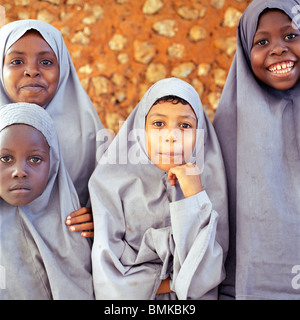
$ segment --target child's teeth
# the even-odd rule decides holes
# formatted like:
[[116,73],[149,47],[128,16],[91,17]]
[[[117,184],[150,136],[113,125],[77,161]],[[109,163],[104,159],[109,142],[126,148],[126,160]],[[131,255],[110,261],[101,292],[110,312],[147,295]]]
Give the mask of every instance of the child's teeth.
[[292,68],[295,65],[293,64],[295,63],[291,62],[286,63],[287,62],[280,64],[274,65],[268,69],[273,72],[284,73],[290,72]]

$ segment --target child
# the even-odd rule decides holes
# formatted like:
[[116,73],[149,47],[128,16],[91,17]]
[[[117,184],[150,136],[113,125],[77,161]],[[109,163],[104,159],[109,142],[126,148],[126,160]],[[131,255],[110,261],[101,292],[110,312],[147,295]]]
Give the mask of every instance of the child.
[[223,298],[235,297],[239,299],[299,299],[299,291],[293,283],[298,279],[295,269],[300,260],[299,230],[300,196],[299,182],[300,178],[299,164],[300,132],[299,128],[300,118],[299,108],[300,102],[299,66],[300,52],[300,33],[297,26],[291,20],[297,21],[297,10],[299,2],[292,0],[268,1],[254,0],[245,11],[239,24],[237,50],[224,89],[214,122],[221,146],[228,177],[230,220],[230,247],[226,265],[227,278],[221,286],[221,291]]
[[[203,111],[198,94],[187,82],[174,78],[159,81],[151,87],[120,129],[118,134],[101,159],[92,176],[89,184],[95,227],[95,237],[92,253],[93,275],[96,299],[217,299],[217,285],[224,279],[223,264],[227,249],[227,209],[224,167],[217,139],[211,124]],[[201,153],[204,144],[204,170],[200,179]],[[200,139],[203,132],[205,137]]]
[[0,67],[1,78],[0,91],[0,106],[12,102],[25,102],[38,104],[47,110],[54,121],[59,139],[63,157],[67,168],[79,196],[82,207],[86,206],[89,198],[88,191],[88,180],[96,165],[96,152],[97,146],[96,135],[100,129],[104,130],[95,109],[81,84],[62,36],[56,28],[44,22],[36,20],[20,20],[8,24],[0,29],[0,56],[3,63]]
[[79,201],[74,187],[62,161],[57,138],[52,120],[46,111],[39,106],[25,103],[16,103],[0,107],[0,260],[1,269],[5,268],[5,288],[0,288],[0,299],[94,299],[93,292],[89,243],[78,234],[70,233],[65,225],[66,212],[77,210],[79,206]]

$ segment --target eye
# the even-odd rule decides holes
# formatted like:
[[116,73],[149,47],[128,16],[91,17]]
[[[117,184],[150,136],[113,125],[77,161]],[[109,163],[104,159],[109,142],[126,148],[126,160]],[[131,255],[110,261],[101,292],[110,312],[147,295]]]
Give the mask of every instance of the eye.
[[51,60],[47,59],[45,59],[41,61],[41,64],[44,65],[52,65],[53,64]]
[[268,40],[264,39],[262,40],[260,40],[255,43],[260,46],[266,46],[264,45],[268,44]]
[[29,162],[33,164],[40,164],[42,162],[42,158],[37,156],[33,156],[29,158]]
[[181,128],[186,129],[192,128],[192,126],[188,123],[181,123],[180,126]]
[[153,121],[153,126],[158,127],[163,127],[164,125],[165,124],[161,121],[155,121],[154,123]]
[[24,62],[20,59],[15,59],[11,61],[11,64],[14,65],[19,65],[23,63]]
[[296,38],[298,36],[295,34],[287,34],[289,35],[285,36],[285,40],[291,40]]
[[2,156],[0,157],[0,161],[4,163],[8,163],[12,161],[13,160],[12,156],[6,155],[8,156]]

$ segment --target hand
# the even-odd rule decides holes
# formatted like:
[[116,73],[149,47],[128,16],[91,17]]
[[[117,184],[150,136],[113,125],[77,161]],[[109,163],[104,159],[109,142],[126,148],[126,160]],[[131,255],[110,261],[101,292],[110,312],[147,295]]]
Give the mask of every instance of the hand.
[[172,292],[172,290],[170,288],[170,277],[169,277],[166,279],[162,280],[156,294],[160,294]]
[[91,209],[86,207],[83,207],[76,211],[75,211],[69,215],[66,219],[66,224],[71,227],[69,227],[70,232],[83,231],[80,236],[85,237],[93,238],[94,236],[94,229],[93,218]]
[[171,187],[172,186],[174,186],[178,180],[182,191],[185,197],[186,198],[190,197],[204,190],[201,183],[200,170],[195,164],[189,163],[186,164],[171,168],[168,173],[168,180],[170,180]]

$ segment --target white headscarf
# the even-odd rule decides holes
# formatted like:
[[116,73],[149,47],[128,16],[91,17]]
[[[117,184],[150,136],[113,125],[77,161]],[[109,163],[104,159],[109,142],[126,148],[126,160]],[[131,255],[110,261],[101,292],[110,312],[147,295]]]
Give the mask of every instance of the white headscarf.
[[62,161],[57,138],[52,120],[46,111],[37,105],[24,103],[16,103],[0,107],[0,131],[13,124],[27,124],[39,130],[45,137],[50,147],[50,169],[48,182],[44,191],[41,195],[26,206],[12,206],[0,198],[0,265],[5,268],[6,288],[0,290],[0,299],[93,299],[93,292],[91,272],[90,246],[87,240],[83,238],[77,233],[71,233],[65,224],[65,220],[68,213],[79,209],[80,205],[75,189]]
[[5,90],[3,83],[3,63],[6,51],[29,30],[33,29],[39,32],[52,49],[57,57],[60,70],[59,82],[57,90],[54,97],[47,105],[43,106],[53,119],[59,139],[61,149],[65,163],[79,196],[81,204],[86,205],[88,198],[88,181],[96,165],[96,135],[99,130],[103,128],[98,115],[88,96],[82,87],[69,53],[65,44],[61,33],[54,27],[44,22],[36,20],[20,20],[7,24],[0,29],[0,76],[1,80],[0,87],[0,106],[5,104],[15,102],[10,99]]
[[299,299],[299,292],[292,285],[294,265],[299,265],[300,257],[300,200],[300,154],[300,132],[299,128],[300,118],[300,83],[290,90],[280,91],[272,88],[257,80],[252,71],[250,61],[250,53],[260,14],[267,8],[280,9],[293,19],[299,11],[299,0],[254,0],[245,11],[240,21],[237,36],[237,49],[214,120],[214,124],[220,143],[223,155],[228,179],[230,231],[230,244],[226,267],[227,278],[221,287],[221,292],[226,296],[235,296],[239,299]]
[[[184,99],[191,105],[197,117],[197,129],[204,129],[204,140],[197,137],[195,149],[189,162],[198,162],[204,142],[204,171],[201,175],[201,180],[215,210],[219,215],[215,240],[220,244],[226,257],[228,228],[227,219],[227,200],[226,183],[223,162],[218,142],[213,127],[203,110],[199,96],[192,86],[179,79],[172,78],[159,81],[150,88],[122,126],[118,134],[101,159],[90,180],[89,187],[94,218],[95,234],[92,256],[94,282],[96,298],[104,299],[149,299],[155,295],[159,279],[170,267],[169,263],[172,259],[173,241],[170,235],[170,203],[185,199],[179,186],[172,187],[167,180],[167,173],[155,166],[150,160],[145,147],[145,119],[150,109],[156,100],[165,96],[174,95]],[[183,271],[177,279],[181,300],[190,297],[204,297],[212,279],[216,287],[221,274],[218,267],[222,266],[222,257],[209,271],[209,276],[197,273],[197,282],[204,284],[191,293],[191,284],[195,270],[206,260],[198,258],[205,250],[202,246],[210,241],[197,238],[197,252],[189,256],[194,263],[187,263],[191,269]],[[190,230],[192,221],[185,212],[181,229]],[[185,242],[184,247],[188,248],[198,231],[194,235],[190,234]],[[179,266],[174,262],[177,267],[173,271],[174,275],[178,270]],[[186,259],[179,258],[180,264]],[[192,208],[187,205],[187,212]],[[199,220],[195,224],[198,228]],[[210,233],[208,225],[206,231]],[[220,250],[216,256],[220,257]],[[210,297],[215,295],[211,293]]]

